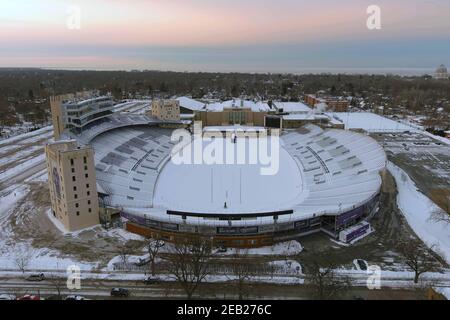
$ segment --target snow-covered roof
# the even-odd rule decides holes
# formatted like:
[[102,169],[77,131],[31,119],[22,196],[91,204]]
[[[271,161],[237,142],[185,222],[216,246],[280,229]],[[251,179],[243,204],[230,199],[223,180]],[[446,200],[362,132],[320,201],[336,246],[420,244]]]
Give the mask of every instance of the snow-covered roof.
[[297,113],[299,114],[294,113],[292,114],[284,115],[282,116],[284,120],[318,120],[320,119],[325,120],[329,120],[330,118],[326,115],[322,114],[304,113]]
[[301,102],[274,102],[275,106],[279,109],[283,109],[283,112],[294,113],[307,113],[312,111],[312,109],[303,103]]
[[221,126],[207,126],[203,128],[203,132],[216,131],[222,132],[227,131],[232,131],[245,130],[254,131],[263,131],[267,130],[263,127],[257,126],[251,126],[241,125],[235,124],[237,125]]
[[175,99],[179,101],[180,106],[193,111],[197,111],[201,110],[205,107],[205,103],[203,103],[201,102],[188,97],[183,97],[179,97]]
[[362,129],[368,132],[389,132],[418,131],[410,126],[406,124],[398,122],[376,114],[368,112],[335,112],[333,113],[327,113],[332,117],[336,118],[345,124],[345,129]]
[[218,102],[207,104],[206,109],[207,111],[211,111],[215,112],[219,111],[223,111],[224,108],[249,108],[254,112],[260,112],[269,111],[270,109],[269,105],[267,103],[259,101],[257,102],[252,101],[248,100],[236,99],[232,99],[234,100],[229,100],[222,102]]

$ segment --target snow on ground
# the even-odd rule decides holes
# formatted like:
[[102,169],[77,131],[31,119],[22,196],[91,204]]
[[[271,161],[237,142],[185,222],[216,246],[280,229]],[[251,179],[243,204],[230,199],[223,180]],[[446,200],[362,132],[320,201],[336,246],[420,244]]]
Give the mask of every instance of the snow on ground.
[[48,209],[46,213],[49,219],[53,224],[62,234],[66,235],[70,234],[69,231],[66,230],[64,226],[57,218],[53,216],[51,209]]
[[33,146],[28,147],[24,150],[22,150],[13,154],[8,156],[4,156],[2,155],[0,159],[0,166],[8,163],[16,161],[20,159],[23,159],[31,155],[37,151],[43,149],[43,146],[39,145],[35,145]]
[[10,138],[5,139],[0,141],[0,146],[20,141],[22,139],[32,137],[39,135],[39,136],[48,132],[52,130],[53,128],[52,126],[48,126],[40,129],[23,134],[18,135]]
[[20,140],[19,143],[20,145],[29,144],[45,139],[49,140],[53,140],[53,131],[51,131],[49,132],[31,137],[27,138],[28,139]]
[[278,243],[272,246],[263,247],[257,248],[245,249],[241,249],[237,250],[233,248],[228,248],[227,252],[219,253],[217,254],[221,255],[232,255],[238,252],[242,254],[257,255],[273,255],[286,256],[295,255],[301,252],[303,249],[302,245],[298,241],[292,240],[294,241],[290,241]]
[[[126,261],[124,261],[124,257],[120,255],[116,256],[109,261],[106,268],[102,270],[108,271],[112,271],[116,270],[116,265],[119,265],[124,263],[124,262],[128,264],[134,264],[139,263],[143,261],[149,261],[151,255],[147,254],[143,254],[145,255],[126,255]],[[156,256],[155,261],[155,262],[159,262],[161,259],[157,257]]]
[[425,131],[423,131],[423,135],[424,134],[434,139],[438,140],[443,143],[449,145],[450,145],[450,139],[448,139],[444,137],[433,135],[432,133]]
[[448,300],[450,300],[450,288],[448,287],[434,287],[435,291],[441,294]]
[[18,243],[14,241],[11,233],[11,229],[8,223],[8,219],[14,211],[19,202],[26,196],[30,189],[28,185],[15,185],[3,190],[0,195],[0,227],[1,231],[0,236],[0,270],[20,270],[17,261],[19,260],[26,261],[26,270],[35,270],[64,269],[71,265],[77,265],[83,270],[89,270],[97,266],[95,264],[85,263],[71,259],[61,257],[60,252],[45,248],[38,249],[33,247],[29,242],[25,241]]
[[275,260],[277,261],[273,261],[269,262],[269,265],[272,265],[278,267],[282,269],[284,273],[289,274],[295,274],[302,275],[302,267],[300,263],[294,260]]
[[20,269],[16,261],[23,259],[27,261],[25,270],[63,270],[73,265],[77,266],[82,270],[91,270],[96,268],[96,264],[82,262],[67,258],[60,257],[60,252],[44,248],[39,249],[33,248],[30,244],[23,242],[24,243],[17,244],[8,248],[8,252],[3,252],[0,256],[0,270],[20,270]]
[[0,173],[0,181],[2,181],[10,178],[15,176],[20,173],[25,171],[30,168],[35,166],[44,161],[45,161],[45,154],[41,154],[41,155],[27,159],[21,163],[11,168]]
[[29,187],[25,185],[16,186],[18,185],[14,185],[2,191],[0,195],[0,222],[2,222],[8,217],[12,210],[21,199],[24,198],[29,191]]
[[369,132],[387,132],[410,131],[418,131],[410,126],[392,120],[373,113],[367,112],[337,112],[330,114],[333,117],[337,118],[345,124],[345,129],[363,129]]
[[397,185],[398,191],[397,199],[398,205],[409,224],[421,240],[429,247],[447,261],[450,264],[450,224],[443,222],[438,222],[431,219],[433,212],[441,209],[427,197],[418,190],[415,184],[403,170],[392,163],[388,162],[388,169],[394,177]]
[[115,229],[111,229],[106,232],[109,237],[113,237],[120,238],[126,241],[130,240],[134,240],[141,241],[145,240],[145,237],[129,232],[121,228],[113,228]]
[[36,173],[29,177],[30,178],[25,179],[25,182],[47,182],[48,180],[48,178],[47,169],[45,169],[41,171]]

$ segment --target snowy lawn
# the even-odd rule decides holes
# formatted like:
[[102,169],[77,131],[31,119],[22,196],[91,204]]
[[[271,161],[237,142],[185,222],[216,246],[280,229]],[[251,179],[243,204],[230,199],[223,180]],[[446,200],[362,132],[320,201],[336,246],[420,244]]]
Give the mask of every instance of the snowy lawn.
[[398,188],[397,202],[399,207],[403,213],[409,224],[420,239],[430,248],[445,259],[450,264],[450,224],[443,222],[437,222],[432,219],[432,214],[440,208],[427,197],[418,190],[415,184],[403,170],[389,161],[387,167],[394,177]]
[[294,241],[290,241],[278,243],[272,246],[262,247],[258,248],[244,249],[237,250],[233,248],[228,248],[226,252],[216,254],[220,255],[231,255],[236,254],[237,251],[243,254],[256,255],[284,256],[289,256],[299,254],[303,249],[302,245],[298,241],[292,240]]

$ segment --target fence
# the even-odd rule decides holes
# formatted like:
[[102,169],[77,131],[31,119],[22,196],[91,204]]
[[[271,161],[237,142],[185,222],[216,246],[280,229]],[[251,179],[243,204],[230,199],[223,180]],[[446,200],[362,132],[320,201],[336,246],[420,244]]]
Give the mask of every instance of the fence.
[[[228,263],[220,262],[208,262],[208,273],[213,274],[220,274],[229,275],[234,274],[238,267],[243,273],[258,275],[299,275],[301,274],[300,270],[289,268],[287,264],[283,265],[277,265],[266,263],[245,263],[238,265],[240,266],[233,265],[233,260]],[[149,262],[143,265],[129,262],[118,262],[113,264],[113,271],[138,272],[147,273],[151,272],[151,263]],[[166,273],[170,268],[168,261],[161,261],[154,264],[155,273]]]

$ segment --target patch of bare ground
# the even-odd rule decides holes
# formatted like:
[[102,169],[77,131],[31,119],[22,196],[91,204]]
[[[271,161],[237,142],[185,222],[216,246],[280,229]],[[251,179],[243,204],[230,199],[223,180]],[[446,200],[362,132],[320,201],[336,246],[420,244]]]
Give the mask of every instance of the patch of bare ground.
[[12,241],[18,242],[23,241],[30,242],[34,248],[44,248],[58,251],[62,257],[69,257],[77,260],[94,263],[98,262],[100,267],[104,266],[107,262],[115,256],[119,255],[122,247],[126,246],[129,254],[142,254],[142,250],[146,243],[144,240],[129,240],[114,236],[112,236],[100,226],[77,233],[73,234],[64,234],[60,232],[50,220],[47,213],[50,209],[49,190],[46,182],[30,182],[30,191],[17,205],[8,222],[12,232]]

